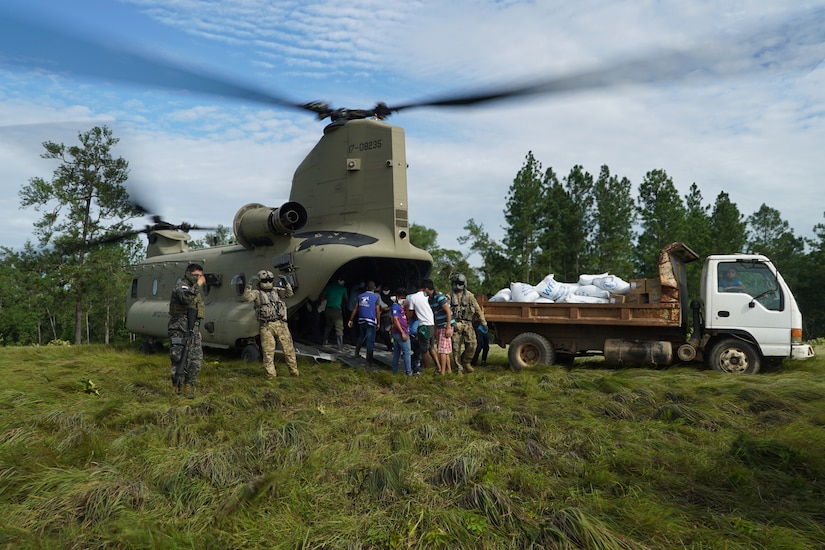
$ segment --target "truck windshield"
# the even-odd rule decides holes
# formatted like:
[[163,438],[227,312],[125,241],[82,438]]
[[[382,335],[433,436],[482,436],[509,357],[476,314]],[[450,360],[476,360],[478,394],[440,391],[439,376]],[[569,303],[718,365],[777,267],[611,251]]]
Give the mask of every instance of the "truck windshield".
[[759,262],[723,262],[718,265],[718,292],[732,292],[747,293],[766,308],[775,311],[781,310],[783,301],[781,289],[775,275],[766,264]]

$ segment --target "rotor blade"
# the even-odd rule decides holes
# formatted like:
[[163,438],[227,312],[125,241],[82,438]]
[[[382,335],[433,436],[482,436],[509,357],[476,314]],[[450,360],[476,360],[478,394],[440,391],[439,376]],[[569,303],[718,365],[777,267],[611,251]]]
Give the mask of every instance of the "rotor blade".
[[214,74],[209,73],[149,54],[88,39],[7,13],[0,16],[0,62],[22,65],[30,69],[34,65],[50,71],[66,72],[108,80],[116,80],[174,90],[186,90],[208,95],[226,97],[303,110],[317,113],[316,104],[301,104]]
[[140,234],[147,234],[154,231],[165,230],[179,230],[187,233],[190,231],[216,231],[217,227],[208,227],[185,223],[185,222],[178,225],[173,225],[166,222],[159,221],[157,215],[155,222],[152,226],[146,226],[140,229],[129,230],[99,238],[89,243],[89,247],[102,246],[118,243]]
[[800,13],[779,23],[708,42],[701,46],[688,50],[673,51],[633,59],[614,65],[531,82],[518,86],[506,86],[475,93],[451,95],[388,107],[395,112],[416,107],[439,106],[470,106],[510,98],[543,94],[554,94],[636,84],[662,83],[706,79],[717,79],[754,73],[774,73],[782,71],[811,71],[825,59],[825,9],[819,8]]

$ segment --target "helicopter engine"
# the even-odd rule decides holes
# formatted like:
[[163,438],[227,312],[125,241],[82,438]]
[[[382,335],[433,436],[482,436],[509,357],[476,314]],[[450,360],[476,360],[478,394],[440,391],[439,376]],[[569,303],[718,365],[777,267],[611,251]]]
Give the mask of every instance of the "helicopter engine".
[[299,202],[287,202],[279,208],[273,208],[257,203],[250,203],[239,209],[234,218],[233,225],[233,230],[238,243],[248,249],[261,246],[269,246],[274,244],[273,237],[280,235],[286,235],[303,227],[307,221],[307,211]]

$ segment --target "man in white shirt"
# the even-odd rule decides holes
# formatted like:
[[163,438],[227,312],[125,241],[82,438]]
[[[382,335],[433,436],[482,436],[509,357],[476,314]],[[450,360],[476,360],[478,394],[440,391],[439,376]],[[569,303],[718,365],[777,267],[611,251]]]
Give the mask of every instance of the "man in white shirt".
[[432,287],[432,282],[428,280],[423,280],[419,283],[418,292],[407,296],[408,308],[415,313],[416,317],[419,321],[418,334],[418,338],[424,338],[427,342],[426,346],[426,351],[423,352],[422,359],[423,366],[425,370],[429,368],[431,354],[438,365],[438,357],[435,350],[435,324],[433,310],[429,303],[428,297],[424,290],[425,286]]

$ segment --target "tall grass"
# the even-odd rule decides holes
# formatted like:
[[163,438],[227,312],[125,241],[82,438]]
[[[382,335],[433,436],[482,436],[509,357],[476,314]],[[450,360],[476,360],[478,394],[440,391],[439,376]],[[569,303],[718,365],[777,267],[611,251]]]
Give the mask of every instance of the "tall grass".
[[472,548],[657,549],[661,548],[812,549],[825,546],[825,359],[817,358],[755,376],[729,376],[689,367],[654,370],[610,367],[599,361],[511,373],[503,350],[494,350],[486,367],[463,377],[407,377],[300,360],[302,376],[265,380],[262,367],[241,362],[230,355],[207,354],[194,401],[173,396],[165,355],[143,356],[130,348],[72,347],[0,348],[0,543],[7,548],[287,548],[291,549]]

